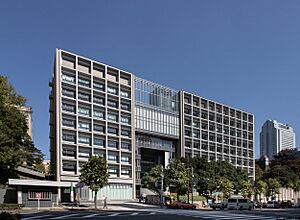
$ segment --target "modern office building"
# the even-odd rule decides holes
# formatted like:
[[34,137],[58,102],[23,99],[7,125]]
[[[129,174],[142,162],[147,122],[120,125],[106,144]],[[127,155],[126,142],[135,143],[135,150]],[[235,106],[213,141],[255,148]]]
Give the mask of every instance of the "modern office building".
[[[211,160],[227,160],[235,166],[244,170],[248,173],[250,179],[254,179],[254,145],[253,141],[254,115],[183,91],[175,90],[138,77],[128,72],[57,48],[56,52],[53,78],[51,83],[50,104],[50,123],[51,169],[55,174],[56,180],[60,182],[72,182],[76,184],[79,180],[80,168],[88,159],[90,155],[100,155],[106,158],[108,162],[109,184],[98,193],[100,199],[105,194],[111,199],[130,199],[139,194],[142,174],[152,167],[159,164],[166,167],[174,157],[205,157]],[[88,189],[84,188],[80,190],[81,198],[92,199],[92,195]],[[67,190],[62,189],[62,194],[67,193]]]
[[271,159],[281,151],[285,149],[289,149],[296,148],[296,142],[295,133],[292,127],[289,126],[289,125],[278,122],[275,120],[267,120],[263,125],[260,134],[260,155],[262,156],[266,156],[270,159]]
[[218,103],[214,101],[185,92],[181,92],[181,143],[181,156],[190,157],[204,157],[211,161],[225,160],[237,167],[247,171],[249,179],[254,179],[254,129],[254,115],[235,108]]

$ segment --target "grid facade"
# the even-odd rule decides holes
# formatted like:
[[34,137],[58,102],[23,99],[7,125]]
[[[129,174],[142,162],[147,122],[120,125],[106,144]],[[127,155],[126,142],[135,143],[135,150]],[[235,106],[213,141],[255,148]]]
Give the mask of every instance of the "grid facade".
[[[50,85],[52,89],[50,95],[50,134],[51,168],[58,181],[67,181],[78,182],[81,168],[91,155],[100,155],[108,161],[109,184],[100,191],[99,196],[108,195],[114,199],[130,199],[135,197],[136,186],[141,186],[141,174],[151,166],[159,164],[166,166],[175,155],[185,157],[205,157],[210,160],[225,160],[237,167],[247,171],[249,178],[254,178],[254,115],[186,92],[172,89],[137,77],[127,72],[72,53],[57,49],[53,79]],[[87,198],[92,199],[90,194],[82,193]],[[83,192],[89,192],[86,188]]]
[[[50,116],[50,125],[52,125],[51,133],[57,131],[58,135],[49,135],[54,137],[59,142],[55,145],[55,140],[51,141],[59,158],[55,160],[57,165],[56,170],[58,179],[62,181],[77,181],[80,174],[80,169],[84,163],[86,163],[91,155],[99,155],[105,158],[108,163],[109,183],[117,182],[121,179],[123,184],[129,184],[132,191],[133,186],[134,173],[133,163],[134,165],[133,145],[134,131],[132,127],[132,109],[133,103],[132,78],[131,74],[109,66],[61,50],[57,50],[57,63],[55,77],[54,76],[56,86],[52,88],[57,91],[52,91],[52,106],[50,103],[50,113],[52,108],[56,108],[51,120],[51,113]],[[53,104],[57,101],[58,105]],[[56,121],[52,118],[57,117]]]
[[224,160],[229,162],[235,166],[248,172],[249,178],[254,178],[254,118],[253,114],[248,113],[192,94],[185,92],[181,92],[181,124],[181,156],[188,157],[204,157],[211,161],[218,160]]

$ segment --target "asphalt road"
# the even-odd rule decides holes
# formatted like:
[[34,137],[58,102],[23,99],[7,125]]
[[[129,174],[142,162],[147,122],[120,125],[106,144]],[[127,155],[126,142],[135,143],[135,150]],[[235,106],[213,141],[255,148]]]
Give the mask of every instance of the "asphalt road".
[[119,220],[125,219],[134,220],[142,219],[145,220],[162,219],[166,220],[197,219],[213,220],[217,219],[224,220],[241,220],[245,219],[254,220],[291,219],[300,219],[300,209],[284,210],[264,210],[242,211],[232,211],[190,210],[150,209],[151,210],[143,209],[145,210],[129,211],[74,211],[46,212],[33,213],[29,214],[24,214],[21,216],[23,220],[48,220],[61,219],[76,220],[81,219],[94,220],[98,219]]

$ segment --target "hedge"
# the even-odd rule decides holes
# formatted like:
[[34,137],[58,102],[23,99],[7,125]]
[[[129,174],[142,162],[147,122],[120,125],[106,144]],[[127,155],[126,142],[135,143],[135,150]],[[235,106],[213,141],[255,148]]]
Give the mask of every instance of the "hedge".
[[21,218],[19,214],[13,214],[5,212],[1,212],[3,213],[0,213],[0,219],[3,220],[20,220]]
[[22,204],[7,203],[3,203],[5,204],[0,204],[0,209],[3,210],[11,210],[20,209],[25,206]]

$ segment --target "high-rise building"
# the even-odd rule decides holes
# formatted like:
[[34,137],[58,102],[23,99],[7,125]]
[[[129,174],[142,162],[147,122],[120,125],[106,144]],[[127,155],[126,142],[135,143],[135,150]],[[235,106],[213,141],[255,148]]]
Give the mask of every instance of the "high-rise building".
[[[50,84],[52,89],[50,95],[50,123],[51,169],[55,174],[56,181],[79,182],[80,168],[88,159],[90,155],[100,155],[106,158],[108,162],[109,184],[98,193],[100,199],[104,195],[111,199],[130,199],[140,192],[142,174],[155,165],[162,165],[166,167],[174,157],[205,157],[210,160],[227,160],[236,167],[246,171],[250,179],[254,179],[254,118],[253,114],[194,95],[187,92],[175,90],[138,77],[126,71],[62,50],[57,49],[53,78]],[[91,192],[86,188],[81,188],[81,198],[91,199]]]
[[296,143],[295,134],[293,128],[286,124],[281,123],[276,121],[277,120],[267,120],[263,125],[260,134],[260,155],[263,156],[268,156],[270,160],[271,159],[281,151],[287,149],[297,148],[296,147]]

